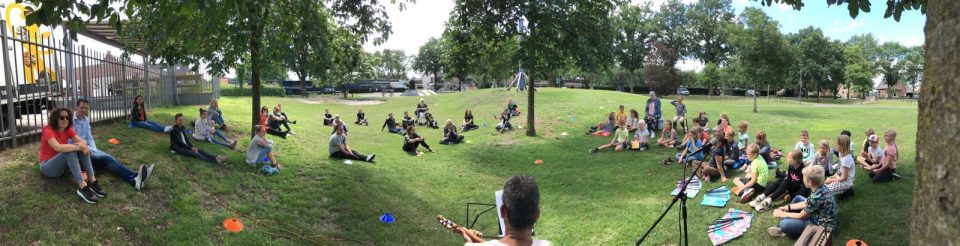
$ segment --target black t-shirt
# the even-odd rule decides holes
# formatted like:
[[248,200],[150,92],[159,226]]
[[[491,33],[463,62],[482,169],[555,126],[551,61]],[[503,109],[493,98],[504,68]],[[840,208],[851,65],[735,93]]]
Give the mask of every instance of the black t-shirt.
[[393,128],[395,128],[397,124],[396,123],[394,118],[389,118],[385,121],[384,125],[392,129]]
[[472,122],[474,118],[472,115],[467,115],[463,118],[467,121],[468,121]]
[[411,125],[413,125],[413,120],[412,118],[408,116],[404,116],[402,120],[403,127],[405,128]]
[[701,127],[706,127],[709,121],[707,117],[698,117],[694,119],[694,123],[695,122]]

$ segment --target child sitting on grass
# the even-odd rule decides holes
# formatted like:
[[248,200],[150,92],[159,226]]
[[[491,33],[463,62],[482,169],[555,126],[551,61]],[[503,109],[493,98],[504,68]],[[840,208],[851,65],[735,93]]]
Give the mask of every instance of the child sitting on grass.
[[896,173],[896,163],[899,158],[898,148],[895,142],[896,134],[895,130],[891,129],[885,132],[884,139],[887,146],[884,152],[883,157],[878,164],[863,167],[870,172],[868,174],[873,182],[884,182],[893,180],[896,177],[900,177]]
[[768,168],[773,169],[778,167],[776,162],[782,155],[780,151],[772,149],[767,139],[767,134],[762,130],[757,133],[756,137],[760,155],[768,166]]
[[806,193],[803,183],[803,175],[802,171],[805,166],[802,160],[802,152],[794,150],[788,153],[787,157],[788,167],[787,173],[784,177],[778,178],[774,181],[755,199],[748,204],[759,212],[763,212],[771,208],[773,202],[783,198],[789,201],[790,197],[797,197]]
[[734,194],[740,196],[739,202],[746,203],[755,193],[765,189],[764,185],[770,180],[767,165],[759,153],[760,147],[756,144],[751,144],[747,149],[748,160],[751,160],[750,170],[745,177],[742,177],[733,181],[735,187],[731,189]]
[[[685,146],[680,156],[679,160],[683,160],[683,164],[690,165],[693,161],[698,160],[703,160],[704,156],[704,152],[697,152],[703,147],[704,141],[700,137],[702,129],[695,125],[687,134],[687,135],[683,141],[682,146]],[[695,153],[697,154],[690,154]]]
[[617,126],[619,127],[616,130],[613,138],[610,143],[592,149],[587,152],[591,153],[595,153],[605,148],[614,147],[617,152],[621,151],[621,150],[629,148],[629,132],[624,125],[625,125],[625,121],[620,121]]
[[657,141],[657,145],[670,148],[674,148],[675,146],[679,144],[679,139],[676,130],[671,127],[670,121],[667,121],[660,136]]
[[813,165],[818,165],[823,167],[826,175],[828,176],[832,175],[835,171],[832,167],[834,154],[833,156],[830,152],[829,141],[827,140],[820,140],[818,150],[814,157],[811,161],[804,163],[808,166]]
[[830,230],[834,229],[836,225],[837,215],[838,211],[834,197],[823,184],[824,173],[820,166],[810,166],[802,170],[804,186],[808,188],[812,191],[809,199],[802,196],[797,196],[792,199],[792,203],[778,208],[773,212],[773,216],[779,218],[783,218],[779,223],[779,227],[772,227],[768,228],[768,234],[772,237],[782,237],[788,235],[795,237],[799,237],[808,225],[813,225],[822,226]]
[[824,182],[832,194],[837,195],[843,194],[849,190],[852,192],[854,181],[855,172],[854,168],[855,162],[849,148],[850,142],[849,136],[841,135],[837,139],[835,148],[836,148],[840,156],[840,167],[836,174],[828,178]]
[[[637,144],[637,148],[641,151],[645,151],[648,148],[650,135],[649,131],[647,129],[646,123],[642,121],[639,121],[636,130],[635,128],[634,140]],[[637,112],[632,110],[632,114]],[[629,132],[629,127],[628,130]]]
[[862,167],[866,167],[878,164],[880,163],[880,159],[884,156],[884,150],[879,145],[879,138],[875,135],[870,135],[867,139],[867,146],[863,152],[856,158],[857,163]]
[[813,144],[809,140],[809,134],[807,130],[802,130],[801,132],[799,141],[795,144],[795,148],[794,150],[802,152],[802,158],[803,162],[809,162],[815,157],[814,152],[814,148]]
[[599,136],[603,137],[608,136],[615,130],[617,124],[616,117],[614,112],[610,112],[606,120],[601,121],[595,126],[587,133],[595,136]]

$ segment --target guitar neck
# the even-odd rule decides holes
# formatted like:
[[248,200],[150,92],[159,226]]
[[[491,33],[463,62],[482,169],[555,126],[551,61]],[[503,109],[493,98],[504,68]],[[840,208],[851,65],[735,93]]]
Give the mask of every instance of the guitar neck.
[[466,228],[459,225],[442,216],[443,215],[437,215],[437,220],[444,228],[448,229],[452,232],[459,235],[463,232],[469,237],[471,241],[477,243],[482,243],[486,241],[482,239],[482,233],[478,232],[478,231]]

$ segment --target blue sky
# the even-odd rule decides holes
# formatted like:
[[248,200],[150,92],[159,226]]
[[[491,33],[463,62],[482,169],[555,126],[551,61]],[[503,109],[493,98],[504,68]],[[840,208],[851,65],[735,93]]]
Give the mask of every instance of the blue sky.
[[780,23],[781,33],[792,33],[809,26],[820,28],[830,38],[845,41],[854,35],[872,33],[881,43],[890,41],[897,42],[905,46],[911,46],[922,45],[924,40],[923,28],[927,18],[918,11],[905,11],[899,23],[892,18],[882,18],[886,7],[885,1],[872,0],[871,12],[859,14],[856,19],[850,17],[846,5],[838,6],[827,6],[826,0],[807,0],[804,7],[799,11],[794,10],[790,7],[785,5],[763,6],[758,1],[734,0],[733,6],[739,14],[746,6],[759,8]]

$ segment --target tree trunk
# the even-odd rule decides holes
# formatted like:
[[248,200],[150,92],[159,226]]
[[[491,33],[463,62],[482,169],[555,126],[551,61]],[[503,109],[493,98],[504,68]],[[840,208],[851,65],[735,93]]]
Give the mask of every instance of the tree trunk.
[[252,97],[252,114],[251,137],[255,132],[254,127],[260,123],[260,115],[259,117],[261,103],[260,98],[260,89],[261,83],[259,67],[260,56],[261,40],[259,39],[261,31],[258,27],[254,27],[253,34],[255,34],[251,37],[250,46],[250,50],[252,65],[251,63]]
[[535,90],[533,81],[531,76],[527,76],[528,78],[527,84],[528,90],[527,89],[528,96],[528,100],[527,123],[527,128],[526,135],[531,137],[536,136],[535,125],[535,103],[534,94],[535,96],[534,90]]
[[302,95],[306,97],[308,94],[306,88],[305,77],[305,72],[303,71],[297,73],[300,83],[300,91]]
[[960,241],[960,215],[960,155],[955,146],[960,145],[960,130],[957,126],[960,115],[960,98],[954,93],[960,89],[960,83],[956,83],[955,78],[960,77],[960,70],[956,69],[960,64],[957,48],[960,40],[960,1],[928,1],[925,45],[924,90],[919,101],[916,166],[916,171],[913,196],[911,235],[911,245],[948,245]]

